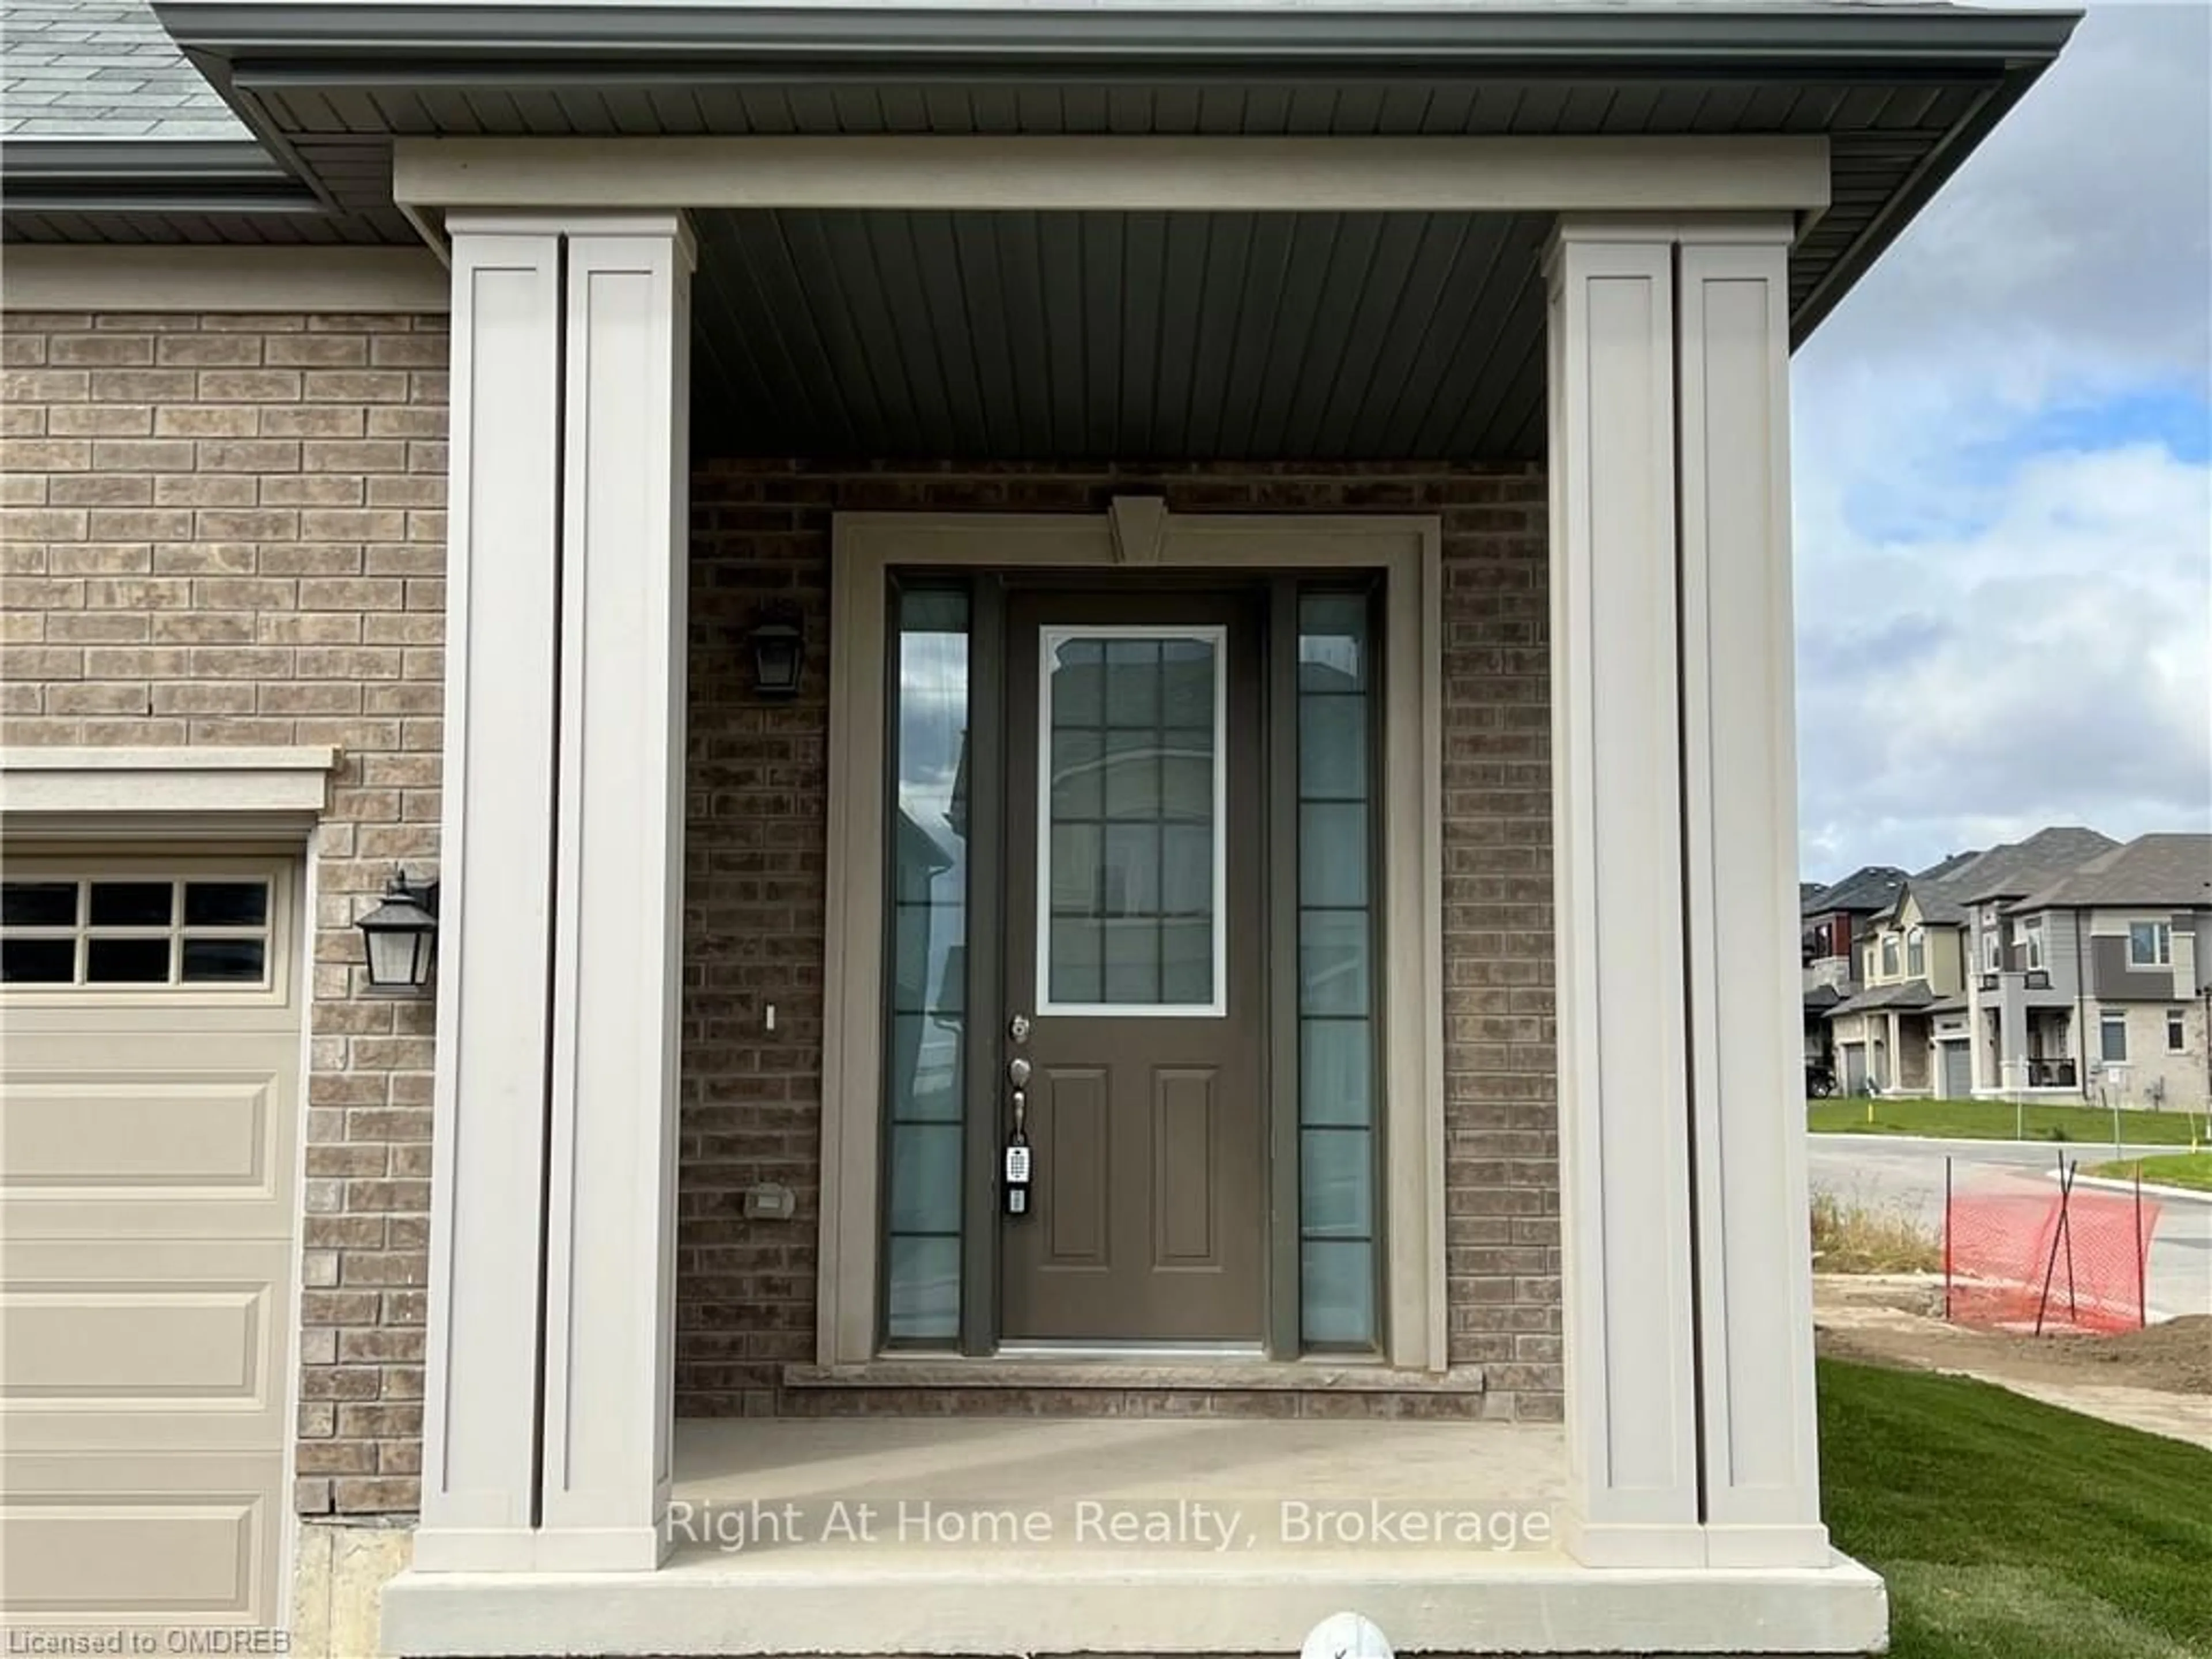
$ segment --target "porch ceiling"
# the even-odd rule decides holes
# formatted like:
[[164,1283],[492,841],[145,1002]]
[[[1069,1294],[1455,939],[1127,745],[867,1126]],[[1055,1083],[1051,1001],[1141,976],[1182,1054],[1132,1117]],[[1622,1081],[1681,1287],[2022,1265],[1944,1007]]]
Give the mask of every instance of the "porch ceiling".
[[743,210],[701,214],[694,309],[694,447],[715,453],[943,459],[1513,459],[1542,451],[1544,291],[1539,265],[1549,216],[1342,212],[1250,214]]

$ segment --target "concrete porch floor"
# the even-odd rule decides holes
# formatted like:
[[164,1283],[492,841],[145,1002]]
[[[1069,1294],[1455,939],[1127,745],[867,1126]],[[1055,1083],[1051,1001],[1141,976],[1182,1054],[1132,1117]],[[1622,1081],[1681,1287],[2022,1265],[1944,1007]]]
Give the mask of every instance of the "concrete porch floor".
[[1290,1654],[1328,1613],[1352,1608],[1374,1618],[1401,1653],[1852,1653],[1869,1650],[1886,1628],[1881,1581],[1840,1555],[1820,1571],[1586,1569],[1559,1547],[1565,1470],[1561,1432],[1550,1426],[1458,1421],[1160,1419],[855,1419],[686,1420],[678,1424],[667,1564],[653,1573],[404,1573],[385,1593],[383,1647],[398,1654]]

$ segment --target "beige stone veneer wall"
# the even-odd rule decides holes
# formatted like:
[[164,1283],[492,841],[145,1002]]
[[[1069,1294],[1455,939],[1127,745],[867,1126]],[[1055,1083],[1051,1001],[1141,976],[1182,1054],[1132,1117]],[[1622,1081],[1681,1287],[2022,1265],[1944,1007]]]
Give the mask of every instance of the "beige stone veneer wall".
[[433,1047],[428,1004],[363,997],[356,911],[402,860],[417,872],[434,868],[440,782],[447,339],[442,316],[9,314],[0,319],[0,740],[11,744],[337,744],[344,751],[319,834],[307,1123],[301,1395],[296,1504],[304,1513],[408,1511],[416,1506]]

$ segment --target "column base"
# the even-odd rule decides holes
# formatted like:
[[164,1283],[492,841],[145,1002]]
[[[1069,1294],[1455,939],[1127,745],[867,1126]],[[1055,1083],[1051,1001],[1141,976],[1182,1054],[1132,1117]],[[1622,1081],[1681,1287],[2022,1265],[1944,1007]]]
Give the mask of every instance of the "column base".
[[1688,1525],[1579,1522],[1571,1519],[1561,1526],[1562,1546],[1583,1565],[1595,1568],[1820,1568],[1835,1559],[1825,1526],[1819,1524],[1736,1525]]
[[597,1528],[457,1528],[424,1527],[414,1533],[413,1570],[424,1573],[611,1572],[651,1571],[662,1565],[671,1547],[664,1528],[654,1525]]
[[1807,1568],[1822,1566],[1835,1558],[1826,1526],[1815,1523],[1762,1525],[1708,1525],[1705,1529],[1708,1565],[1716,1568]]
[[1705,1528],[1696,1524],[1590,1522],[1570,1516],[1562,1522],[1559,1537],[1564,1549],[1581,1565],[1596,1568],[1704,1568],[1709,1560]]
[[537,1531],[529,1528],[456,1528],[426,1524],[416,1528],[413,1535],[412,1569],[421,1572],[514,1572],[532,1571],[537,1563]]
[[659,1568],[670,1553],[671,1541],[665,1528],[656,1525],[605,1528],[549,1528],[538,1532],[537,1565],[539,1571],[570,1572],[622,1572],[652,1571]]

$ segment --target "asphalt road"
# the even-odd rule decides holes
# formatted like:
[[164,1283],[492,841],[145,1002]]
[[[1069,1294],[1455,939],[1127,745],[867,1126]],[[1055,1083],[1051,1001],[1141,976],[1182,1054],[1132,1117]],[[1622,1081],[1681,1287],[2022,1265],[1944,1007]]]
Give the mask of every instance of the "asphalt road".
[[[1950,1157],[1954,1190],[2053,1190],[2059,1152],[2087,1164],[2124,1157],[2173,1152],[2172,1146],[2128,1146],[2117,1154],[2110,1146],[2031,1144],[1971,1140],[1948,1141],[1890,1136],[1815,1133],[1808,1136],[1810,1185],[1840,1198],[1911,1213],[1935,1231],[1942,1222],[1946,1158]],[[2154,1316],[2212,1313],[2212,1199],[2162,1199],[2148,1268],[2148,1297]]]

